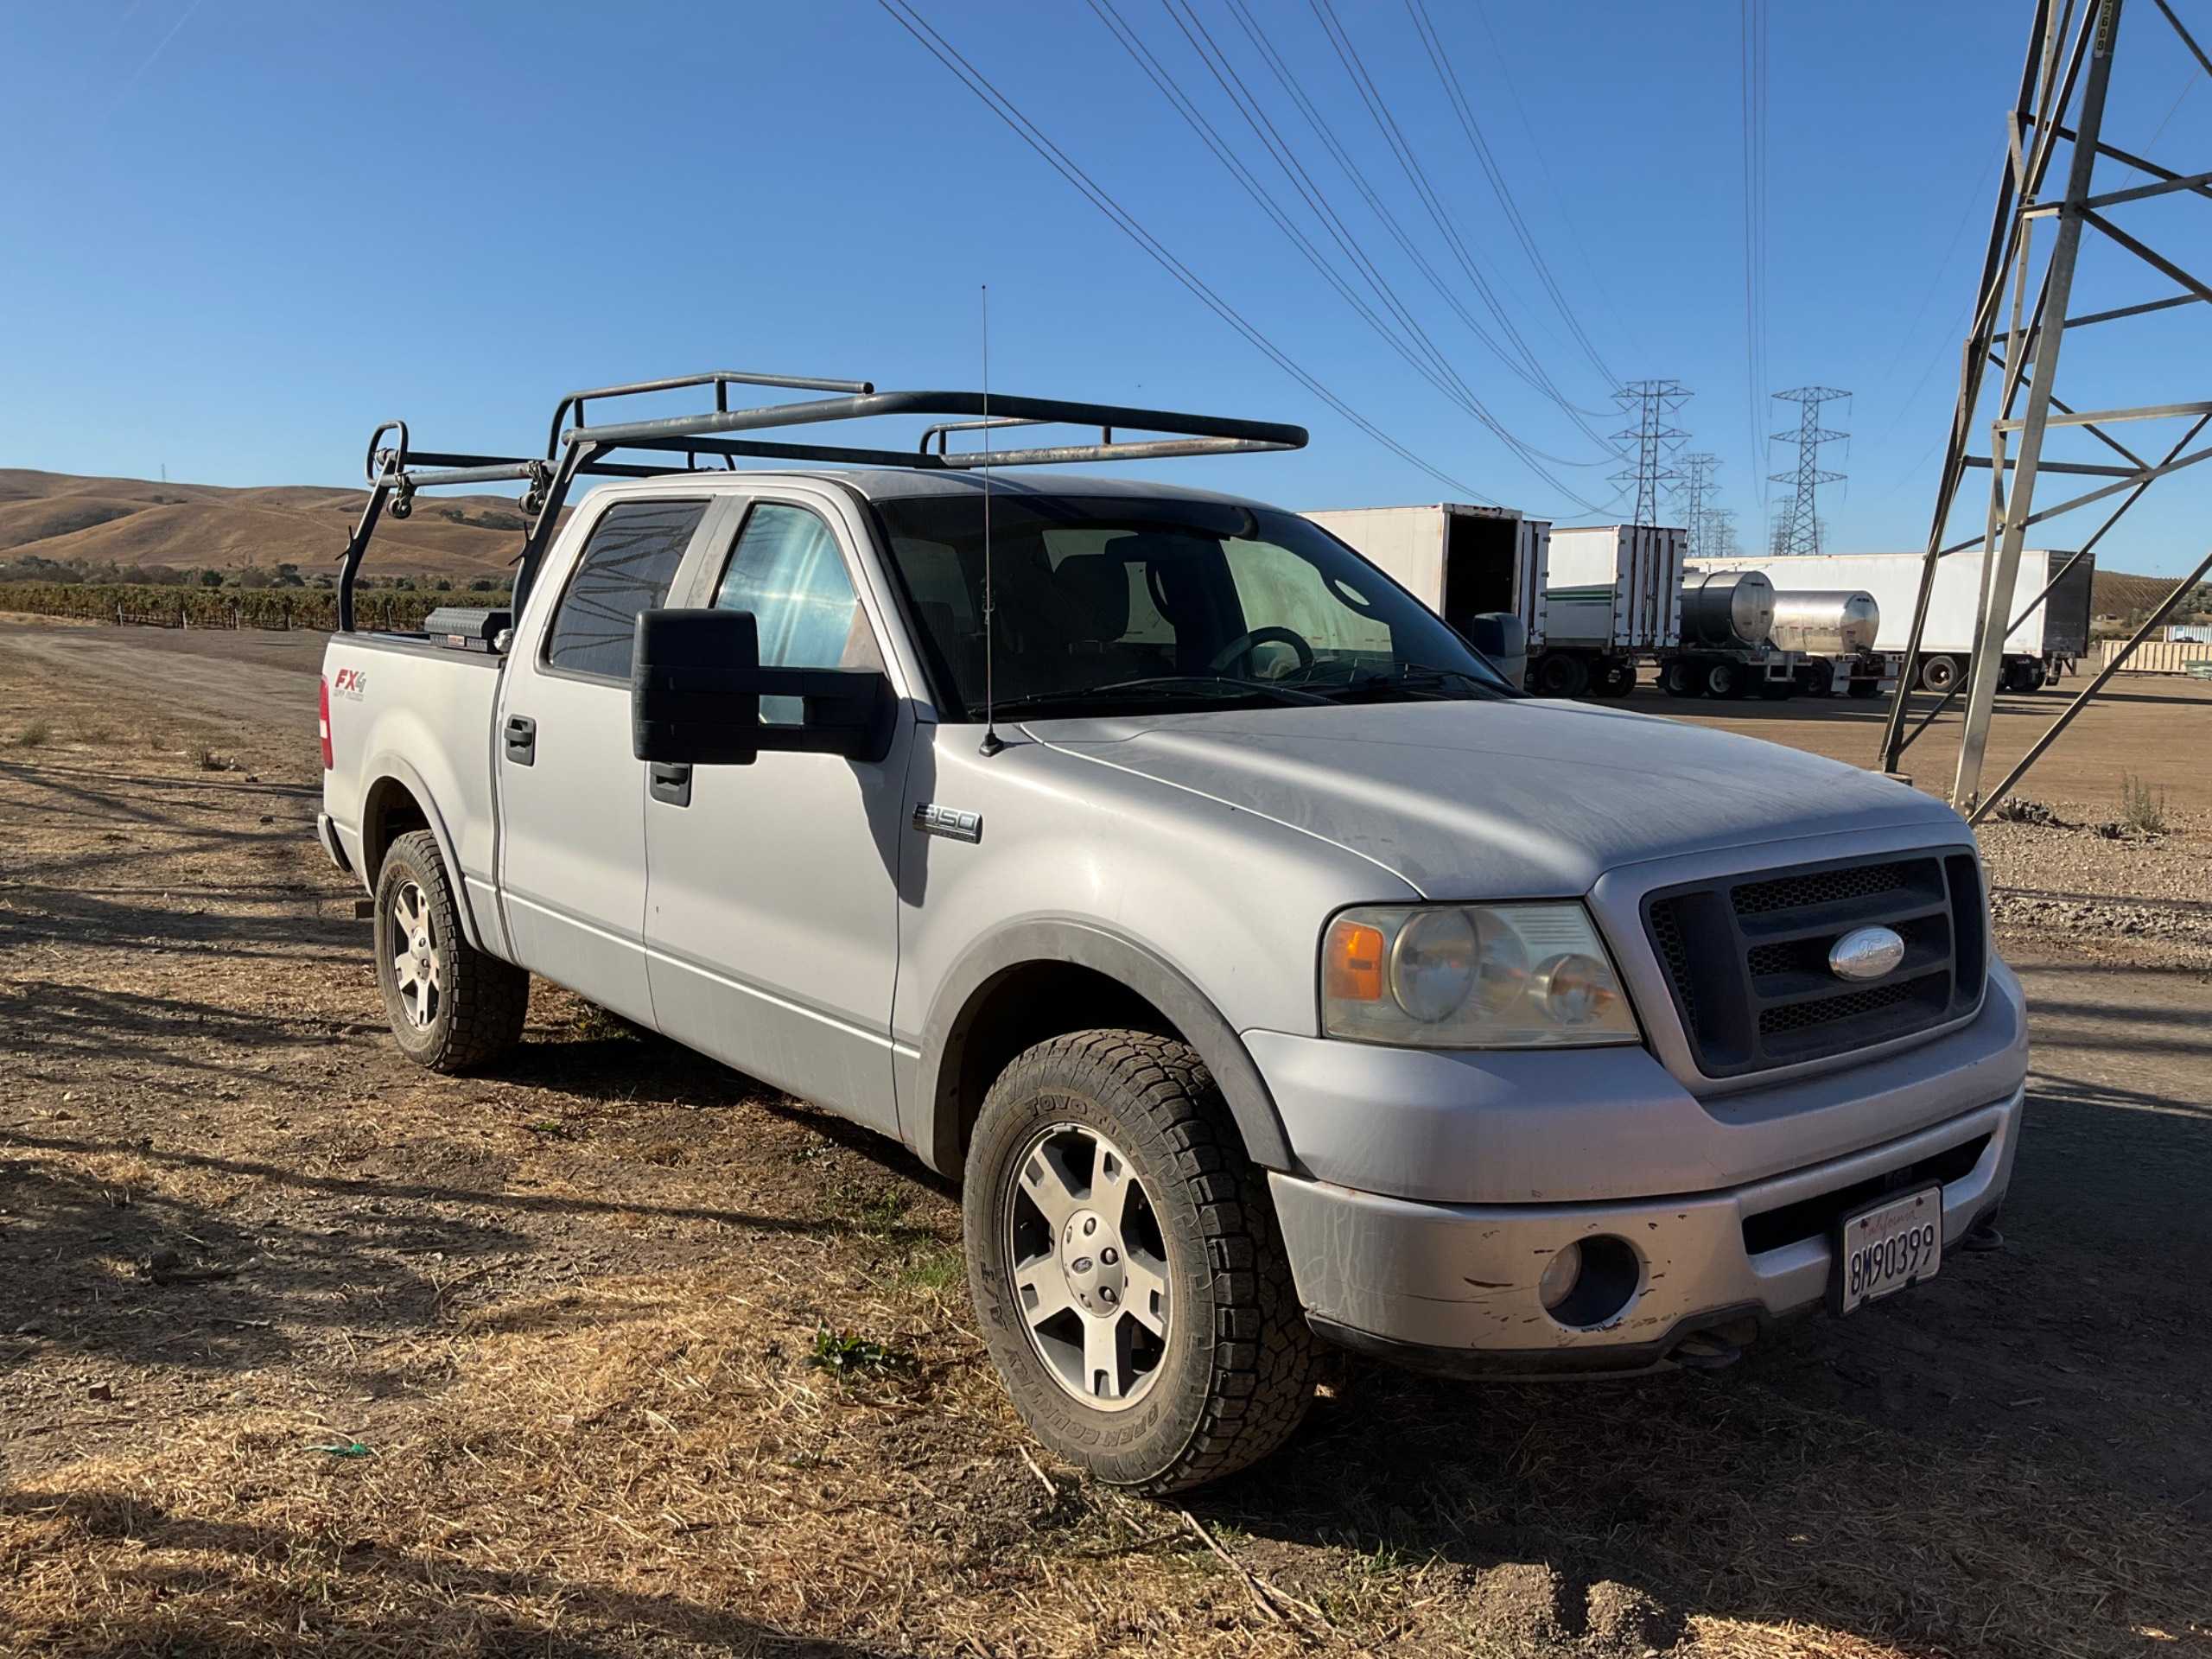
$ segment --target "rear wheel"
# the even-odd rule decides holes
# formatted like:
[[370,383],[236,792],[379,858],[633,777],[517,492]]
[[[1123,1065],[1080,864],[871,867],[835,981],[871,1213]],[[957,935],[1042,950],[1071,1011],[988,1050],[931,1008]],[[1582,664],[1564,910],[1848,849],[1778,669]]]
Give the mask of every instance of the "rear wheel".
[[2046,665],[2038,658],[2028,663],[2024,690],[2031,693],[2040,690],[2049,681],[2050,676]]
[[1745,677],[1740,666],[1735,663],[1721,660],[1706,664],[1701,672],[1701,688],[1707,696],[1715,698],[1732,698],[1741,695],[1745,688]]
[[1636,686],[1636,671],[1633,663],[1617,659],[1608,659],[1592,677],[1591,694],[1602,698],[1618,699],[1628,697]]
[[1095,1030],[1052,1039],[1018,1056],[989,1090],[967,1159],[963,1207],[969,1281],[988,1350],[1025,1423],[1052,1451],[1109,1483],[1160,1494],[1187,1489],[1239,1470],[1279,1447],[1300,1423],[1311,1401],[1315,1347],[1297,1300],[1262,1173],[1246,1160],[1217,1090],[1196,1053],[1177,1039],[1126,1030]]
[[1666,663],[1661,671],[1660,683],[1663,691],[1671,697],[1689,698],[1703,695],[1702,679],[1695,665],[1688,662],[1677,660]]
[[1957,683],[1961,675],[1961,664],[1957,658],[1946,655],[1939,654],[1924,658],[1921,665],[1919,678],[1922,690],[1939,695],[1950,691]]
[[374,951],[378,982],[395,1040],[408,1058],[432,1070],[451,1073],[480,1066],[510,1050],[519,1038],[527,1008],[530,976],[523,969],[473,948],[461,929],[455,895],[434,837],[426,830],[400,836],[387,851],[378,874],[374,906]]
[[1580,658],[1554,652],[1540,659],[1536,672],[1537,689],[1541,696],[1551,698],[1570,699],[1581,696],[1590,686],[1590,674],[1586,665]]

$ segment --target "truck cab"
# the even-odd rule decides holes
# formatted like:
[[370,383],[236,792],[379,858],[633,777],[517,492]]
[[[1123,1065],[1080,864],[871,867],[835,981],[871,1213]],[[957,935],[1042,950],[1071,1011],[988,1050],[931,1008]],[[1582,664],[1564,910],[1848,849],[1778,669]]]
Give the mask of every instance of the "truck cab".
[[[372,443],[372,497],[348,554],[348,583],[384,509],[443,482],[524,481],[533,512],[513,615],[458,634],[334,636],[326,665],[324,846],[374,894],[376,969],[401,1050],[447,1071],[497,1065],[538,976],[896,1141],[963,1185],[970,1287],[988,1350],[1024,1419],[1052,1448],[1112,1481],[1156,1492],[1198,1485],[1270,1452],[1296,1429],[1324,1341],[1472,1376],[1592,1376],[1723,1363],[1785,1318],[1851,1311],[1931,1276],[2002,1202],[2017,1145],[2026,1052],[2019,987],[1993,953],[1974,839],[1948,807],[1879,777],[1755,741],[1611,709],[1529,699],[1393,579],[1305,518],[1234,495],[1034,467],[1292,445],[1298,429],[1098,405],[851,388],[824,400],[730,410],[723,377],[713,412],[677,422],[584,422],[618,387],[564,399],[545,457],[413,456]],[[823,422],[949,414],[910,454],[819,442]],[[1096,424],[1100,441],[978,453],[950,440],[1048,420]],[[610,480],[560,518],[567,486],[593,472]],[[609,459],[657,445],[681,470]]]

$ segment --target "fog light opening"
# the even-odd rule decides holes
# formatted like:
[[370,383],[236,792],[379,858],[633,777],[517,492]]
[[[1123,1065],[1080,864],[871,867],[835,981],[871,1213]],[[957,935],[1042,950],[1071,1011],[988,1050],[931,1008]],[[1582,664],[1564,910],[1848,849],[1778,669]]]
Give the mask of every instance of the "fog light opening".
[[1597,1236],[1572,1242],[1554,1253],[1539,1281],[1539,1296],[1550,1317],[1566,1327],[1585,1329],[1602,1325],[1618,1318],[1632,1302],[1641,1286],[1643,1263],[1631,1245],[1616,1236]]

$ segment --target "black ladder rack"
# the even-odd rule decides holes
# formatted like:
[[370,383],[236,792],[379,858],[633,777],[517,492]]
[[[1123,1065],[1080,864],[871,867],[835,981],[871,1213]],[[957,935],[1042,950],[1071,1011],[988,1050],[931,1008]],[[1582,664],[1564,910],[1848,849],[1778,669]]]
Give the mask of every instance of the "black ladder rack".
[[[942,471],[1292,450],[1304,447],[1309,435],[1296,425],[1049,398],[951,391],[877,391],[870,382],[715,371],[571,392],[556,404],[543,456],[524,457],[413,449],[404,422],[387,420],[372,433],[365,463],[371,493],[340,558],[338,605],[340,631],[354,630],[354,581],[382,513],[407,518],[417,490],[505,482],[526,483],[523,507],[531,522],[518,558],[513,609],[518,616],[573,480],[579,474],[643,479],[699,469],[702,455],[734,468],[739,457]],[[727,435],[893,416],[938,416],[912,450]],[[713,410],[662,418],[587,423],[587,406],[610,399],[711,385]],[[1097,428],[1099,441],[992,451],[950,448],[950,435],[1041,424]],[[732,410],[728,389],[734,385],[836,395]],[[671,455],[660,466],[607,458],[625,449]],[[1116,439],[1116,429],[1160,435]]]

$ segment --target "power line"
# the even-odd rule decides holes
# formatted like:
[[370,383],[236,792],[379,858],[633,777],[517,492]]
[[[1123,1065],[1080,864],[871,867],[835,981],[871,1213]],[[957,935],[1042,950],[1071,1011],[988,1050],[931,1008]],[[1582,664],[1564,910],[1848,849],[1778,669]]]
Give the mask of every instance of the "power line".
[[1608,385],[1618,385],[1618,378],[1605,364],[1570,305],[1523,219],[1517,205],[1475,118],[1457,72],[1452,67],[1423,0],[1407,0],[1408,12],[1461,126],[1516,237],[1543,286],[1580,347]]
[[1490,44],[1491,54],[1501,67],[1500,79],[1511,102],[1561,221],[1566,227],[1594,291],[1598,294],[1613,323],[1617,339],[1627,339],[1631,346],[1637,343],[1623,318],[1580,232],[1565,195],[1550,172],[1543,149],[1517,91],[1517,79],[1505,61],[1505,54],[1491,24],[1483,0],[1474,0],[1472,10]]
[[[1132,58],[1243,188],[1355,312],[1416,372],[1491,430],[1548,485],[1573,499],[1581,499],[1540,465],[1541,453],[1522,441],[1488,410],[1401,304],[1322,200],[1306,188],[1294,156],[1275,149],[1262,111],[1257,119],[1187,27],[1182,32],[1214,78],[1348,258],[1361,270],[1399,320],[1427,351],[1427,362],[1359,296],[1272,194],[1250,171],[1175,79],[1109,0],[1089,0],[1091,8]],[[1183,24],[1170,0],[1163,0],[1172,21]]]
[[1766,319],[1766,16],[1763,0],[1740,0],[1740,108],[1743,132],[1743,177],[1745,207],[1745,292],[1747,425],[1755,455],[1763,463],[1756,468],[1761,515],[1768,512],[1769,497],[1764,465],[1760,391],[1767,378]]
[[880,5],[1020,137],[1160,266],[1283,370],[1350,423],[1413,467],[1471,500],[1495,505],[1493,499],[1418,456],[1353,409],[1287,355],[1179,260],[1094,181],[922,18],[907,0],[877,0]]
[[1478,267],[1438,192],[1412,149],[1335,11],[1332,0],[1308,0],[1340,62],[1446,245],[1497,321],[1535,376],[1541,390],[1560,407],[1592,442],[1605,448],[1607,440],[1589,426],[1582,413],[1558,388],[1517,328]]
[[[1458,317],[1507,370],[1574,417],[1592,412],[1573,408],[1490,334],[1409,234],[1319,110],[1252,15],[1246,0],[1227,0],[1241,29],[1334,161],[1402,251]],[[1596,466],[1618,458],[1609,448],[1604,461],[1571,463],[1548,454],[1546,459],[1558,465]],[[1578,417],[1575,423],[1603,448],[1606,444]]]

